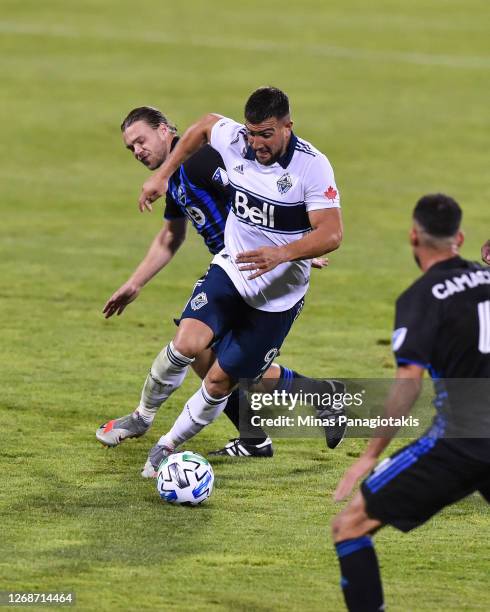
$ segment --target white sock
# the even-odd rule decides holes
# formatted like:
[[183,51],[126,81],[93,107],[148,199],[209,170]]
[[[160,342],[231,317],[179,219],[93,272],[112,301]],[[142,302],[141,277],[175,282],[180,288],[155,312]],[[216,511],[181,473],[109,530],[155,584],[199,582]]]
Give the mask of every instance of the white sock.
[[148,424],[152,422],[159,408],[168,398],[183,382],[187,373],[189,366],[194,360],[179,353],[175,348],[172,341],[159,354],[154,361],[151,367],[143,388],[139,405],[137,411],[140,416]]
[[222,398],[213,398],[209,395],[203,382],[201,388],[190,398],[169,432],[160,438],[158,444],[167,446],[173,448],[177,447],[197,434],[207,425],[214,421],[225,408],[229,395]]

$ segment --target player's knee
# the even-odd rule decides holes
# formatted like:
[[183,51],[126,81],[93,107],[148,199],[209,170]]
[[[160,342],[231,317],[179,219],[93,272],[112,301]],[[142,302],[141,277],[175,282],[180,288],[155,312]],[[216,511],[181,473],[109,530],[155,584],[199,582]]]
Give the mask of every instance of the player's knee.
[[205,384],[208,394],[213,398],[220,398],[224,397],[228,395],[232,392],[234,385],[228,380],[221,380],[209,379],[209,373],[205,380]]
[[358,537],[360,529],[362,529],[363,515],[358,506],[356,497],[332,520],[331,526],[333,539],[336,542]]
[[357,493],[345,509],[341,512],[332,520],[331,527],[334,543],[363,536],[374,533],[383,525],[379,520],[370,518],[366,512],[365,503],[361,493]]
[[235,381],[215,363],[207,374],[204,383],[208,394],[214,398],[220,398],[230,394],[235,386]]
[[190,358],[194,358],[205,349],[206,349],[213,339],[213,332],[208,326],[200,321],[191,319],[183,319],[180,324],[173,342],[175,349],[183,355]]

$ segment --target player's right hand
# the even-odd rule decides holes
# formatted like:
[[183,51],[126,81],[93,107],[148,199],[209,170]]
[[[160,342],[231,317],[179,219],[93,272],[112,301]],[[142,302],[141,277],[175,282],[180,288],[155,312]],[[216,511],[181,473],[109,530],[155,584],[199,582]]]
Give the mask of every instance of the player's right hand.
[[482,259],[486,264],[490,265],[490,240],[487,240],[483,245],[481,249],[481,255]]
[[141,213],[146,209],[150,212],[152,211],[152,203],[165,194],[168,188],[168,178],[162,178],[158,173],[154,173],[143,185],[140,197],[138,201],[138,206]]
[[341,501],[347,497],[352,491],[358,480],[371,471],[377,462],[377,458],[363,454],[344,474],[338,484],[333,496],[335,501]]
[[329,259],[326,257],[323,257],[319,258],[313,258],[311,262],[312,268],[318,269],[322,269],[328,266],[329,264]]
[[106,303],[102,311],[106,319],[111,317],[113,314],[121,315],[125,308],[138,297],[141,287],[138,286],[128,281],[116,291]]

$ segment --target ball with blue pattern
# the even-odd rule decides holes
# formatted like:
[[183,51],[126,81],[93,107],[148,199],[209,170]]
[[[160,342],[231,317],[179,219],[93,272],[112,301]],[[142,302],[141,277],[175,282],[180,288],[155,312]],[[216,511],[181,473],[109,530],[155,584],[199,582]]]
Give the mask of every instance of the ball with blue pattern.
[[170,455],[163,460],[158,469],[157,476],[157,490],[162,500],[169,503],[184,505],[197,505],[208,499],[212,492],[214,483],[214,475],[212,467],[206,458],[199,454],[191,451],[184,451]]

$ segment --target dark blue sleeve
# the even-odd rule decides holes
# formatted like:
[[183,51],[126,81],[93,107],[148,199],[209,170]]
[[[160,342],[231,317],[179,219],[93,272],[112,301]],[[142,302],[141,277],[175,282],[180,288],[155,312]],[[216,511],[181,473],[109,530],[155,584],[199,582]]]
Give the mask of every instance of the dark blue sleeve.
[[183,218],[187,216],[185,214],[182,210],[177,204],[168,191],[166,197],[166,204],[164,212],[164,218],[168,220],[179,218]]
[[223,161],[219,153],[209,145],[206,145],[200,149],[183,164],[185,173],[190,182],[200,188],[205,190],[211,195],[220,200],[226,200],[228,197],[228,180]]
[[431,361],[439,326],[439,310],[440,306],[425,286],[413,287],[403,293],[397,301],[396,307],[395,326],[392,339],[392,347],[397,365],[414,364],[429,369],[431,365]]

